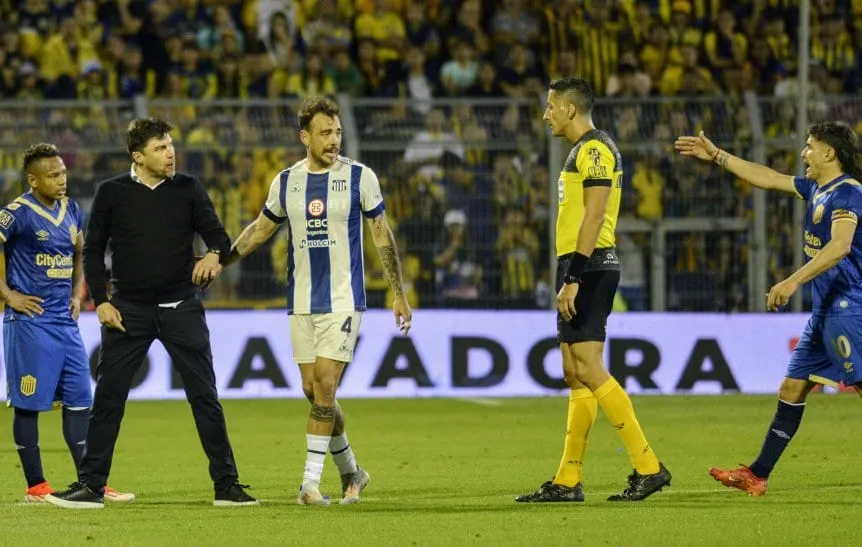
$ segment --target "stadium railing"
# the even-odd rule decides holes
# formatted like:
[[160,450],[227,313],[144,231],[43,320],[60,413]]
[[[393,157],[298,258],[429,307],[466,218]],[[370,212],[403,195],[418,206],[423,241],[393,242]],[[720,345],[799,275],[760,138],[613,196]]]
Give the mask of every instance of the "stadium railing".
[[[489,308],[531,308],[551,306],[555,263],[553,245],[558,175],[568,152],[568,144],[549,138],[541,120],[543,105],[539,98],[519,100],[439,99],[428,102],[340,98],[345,132],[344,153],[375,168],[386,194],[388,208],[405,257],[405,272],[415,303],[422,307]],[[764,290],[802,259],[796,225],[801,211],[799,202],[754,191],[712,166],[675,156],[671,145],[676,135],[704,130],[719,146],[783,170],[793,170],[798,151],[790,124],[795,115],[780,99],[747,96],[737,100],[725,96],[693,98],[601,99],[595,111],[595,123],[614,137],[623,155],[626,189],[618,228],[620,252],[624,267],[619,308],[633,310],[708,311],[761,311]],[[206,101],[137,100],[131,101],[81,102],[0,102],[0,185],[6,202],[25,188],[20,172],[20,154],[27,145],[40,141],[52,141],[64,151],[70,171],[70,194],[81,201],[85,212],[97,181],[129,168],[124,136],[127,123],[137,115],[157,114],[177,125],[176,139],[181,168],[202,176],[232,237],[258,212],[272,176],[304,154],[295,127],[296,100]],[[210,306],[270,307],[283,305],[283,237],[233,271],[211,294]],[[814,102],[808,118],[859,119],[860,99],[826,97]],[[370,304],[383,307],[390,298],[372,247],[366,250]]]

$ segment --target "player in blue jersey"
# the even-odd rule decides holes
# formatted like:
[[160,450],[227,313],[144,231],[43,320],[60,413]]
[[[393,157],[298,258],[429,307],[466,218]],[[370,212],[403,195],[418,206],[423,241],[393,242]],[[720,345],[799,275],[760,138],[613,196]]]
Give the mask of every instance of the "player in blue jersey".
[[759,455],[751,465],[729,470],[711,468],[710,475],[716,480],[754,496],[765,495],[769,475],[799,427],[808,395],[816,384],[835,385],[842,381],[862,395],[862,248],[862,228],[858,225],[862,210],[862,156],[857,135],[850,126],[842,122],[826,122],[811,127],[801,156],[807,167],[804,177],[787,176],[760,165],[748,162],[719,149],[701,133],[698,137],[679,137],[675,148],[683,155],[714,162],[757,187],[794,194],[807,201],[804,229],[804,250],[809,260],[788,278],[772,287],[768,295],[767,308],[772,312],[788,303],[792,295],[806,282],[812,281],[813,308],[811,316],[792,355],[785,378],[780,387],[778,407]]
[[409,330],[412,313],[404,295],[398,251],[386,217],[378,179],[370,168],[339,155],[342,133],[338,106],[328,98],[313,97],[305,101],[299,112],[300,139],[307,149],[306,158],[276,176],[261,214],[235,241],[228,262],[232,263],[254,251],[275,233],[283,222],[288,224],[288,314],[295,361],[300,365],[304,392],[312,404],[307,430],[307,460],[298,499],[299,504],[326,505],[330,502],[318,491],[327,449],[331,452],[342,478],[342,504],[356,503],[370,476],[357,465],[344,430],[344,415],[335,398],[337,385],[346,364],[352,360],[362,315],[366,308],[363,264],[361,215],[369,219],[373,240],[378,250],[384,271],[396,295],[393,307],[397,325],[405,335]]
[[[63,433],[77,469],[83,454],[92,398],[88,357],[77,324],[81,304],[77,298],[82,280],[82,251],[81,214],[76,203],[66,197],[66,168],[55,145],[37,143],[24,153],[23,169],[31,190],[16,199],[0,212],[0,237],[4,254],[3,273],[0,277],[0,296],[5,302],[3,337],[9,404],[14,407],[13,436],[28,486],[25,501],[40,502],[54,491],[44,477],[38,442],[38,412],[52,410],[55,401],[61,401],[63,409]],[[131,501],[135,496],[111,491],[105,497],[115,501]]]

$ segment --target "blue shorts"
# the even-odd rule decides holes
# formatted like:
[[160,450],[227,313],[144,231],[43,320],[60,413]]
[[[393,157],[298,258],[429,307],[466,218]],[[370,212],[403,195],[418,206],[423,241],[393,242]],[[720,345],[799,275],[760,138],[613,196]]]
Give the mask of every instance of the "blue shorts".
[[51,410],[55,401],[60,401],[65,407],[88,408],[92,406],[92,399],[89,360],[77,325],[49,324],[23,320],[5,321],[3,328],[3,339],[8,395],[10,406],[24,410],[39,411]]
[[862,382],[862,316],[811,316],[792,355],[786,376],[795,379],[802,379],[835,387],[841,380],[847,386]]

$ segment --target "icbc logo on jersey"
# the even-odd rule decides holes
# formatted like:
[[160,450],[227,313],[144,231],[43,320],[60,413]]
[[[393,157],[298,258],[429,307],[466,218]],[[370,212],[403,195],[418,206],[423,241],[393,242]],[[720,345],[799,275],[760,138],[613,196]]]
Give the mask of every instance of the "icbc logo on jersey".
[[314,199],[308,203],[308,210],[309,214],[316,217],[320,216],[324,213],[325,209],[325,205],[322,199]]

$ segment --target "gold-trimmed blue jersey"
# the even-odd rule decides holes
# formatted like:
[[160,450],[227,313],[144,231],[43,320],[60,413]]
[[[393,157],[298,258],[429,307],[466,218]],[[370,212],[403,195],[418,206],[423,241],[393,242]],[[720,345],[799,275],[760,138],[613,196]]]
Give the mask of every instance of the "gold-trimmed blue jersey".
[[50,209],[41,203],[29,192],[15,199],[0,211],[0,239],[4,246],[6,273],[6,281],[10,288],[24,294],[37,296],[43,299],[42,307],[45,312],[30,319],[27,315],[16,312],[7,305],[3,321],[18,320],[30,320],[51,323],[74,323],[70,314],[69,305],[72,294],[72,279],[75,243],[81,230],[81,215],[77,204],[73,200],[63,197]]
[[584,189],[597,186],[606,186],[612,188],[604,218],[595,248],[609,248],[615,246],[615,231],[621,201],[622,165],[621,155],[614,141],[603,131],[593,129],[584,134],[574,145],[570,152],[558,181],[559,199],[559,209],[556,226],[556,245],[557,257],[576,251],[578,234],[585,214]]
[[802,177],[794,177],[794,186],[800,197],[808,201],[804,224],[804,252],[808,260],[814,258],[831,239],[831,223],[845,221],[857,223],[850,253],[835,266],[817,276],[811,281],[812,297],[812,313],[816,315],[862,315],[862,228],[858,223],[862,213],[862,185],[848,175],[842,175],[821,187],[813,180]]

